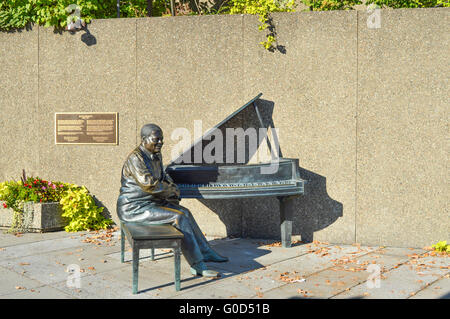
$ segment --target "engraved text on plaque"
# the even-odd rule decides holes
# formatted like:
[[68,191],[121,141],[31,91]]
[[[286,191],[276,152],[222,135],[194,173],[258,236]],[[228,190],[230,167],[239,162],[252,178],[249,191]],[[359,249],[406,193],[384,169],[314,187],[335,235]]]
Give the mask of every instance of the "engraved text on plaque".
[[117,112],[101,113],[93,112],[77,113],[62,112],[58,113],[55,113],[55,144],[108,144],[117,145]]

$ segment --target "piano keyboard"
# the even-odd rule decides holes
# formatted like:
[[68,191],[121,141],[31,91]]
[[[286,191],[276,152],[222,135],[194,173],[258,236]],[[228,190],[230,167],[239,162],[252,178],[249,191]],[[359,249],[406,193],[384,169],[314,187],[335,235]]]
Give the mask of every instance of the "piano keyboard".
[[222,184],[218,183],[200,184],[178,184],[179,189],[185,189],[189,188],[190,189],[195,188],[193,189],[210,188],[236,188],[259,187],[257,188],[263,187],[267,187],[280,186],[284,185],[293,186],[297,184],[293,181],[269,181],[271,182],[238,183],[228,183]]
[[197,184],[178,184],[181,198],[199,198],[210,199],[233,198],[240,198],[266,196],[283,196],[298,195],[303,193],[303,180],[286,180],[284,181],[278,181],[246,183],[219,183]]

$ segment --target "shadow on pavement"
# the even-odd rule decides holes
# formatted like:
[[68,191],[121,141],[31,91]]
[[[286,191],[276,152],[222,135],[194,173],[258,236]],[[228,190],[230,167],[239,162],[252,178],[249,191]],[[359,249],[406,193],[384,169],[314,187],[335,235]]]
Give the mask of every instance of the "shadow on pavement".
[[[209,241],[213,249],[217,251],[220,255],[229,257],[229,262],[220,263],[208,262],[207,264],[209,269],[215,270],[220,273],[220,277],[212,278],[203,278],[195,276],[183,278],[183,268],[187,266],[187,262],[182,257],[182,268],[181,291],[205,285],[215,281],[219,281],[223,279],[238,275],[242,273],[258,269],[266,266],[254,260],[260,257],[274,252],[269,249],[263,249],[264,245],[270,244],[277,241],[271,240],[244,240],[240,238],[232,238],[230,239],[221,239]],[[171,264],[173,255],[172,252],[155,253],[155,260],[160,261],[167,262]],[[170,286],[173,286],[173,282],[166,282],[168,283],[146,289],[142,289],[138,292],[143,293]],[[149,255],[140,259],[142,260],[146,259],[150,260]]]

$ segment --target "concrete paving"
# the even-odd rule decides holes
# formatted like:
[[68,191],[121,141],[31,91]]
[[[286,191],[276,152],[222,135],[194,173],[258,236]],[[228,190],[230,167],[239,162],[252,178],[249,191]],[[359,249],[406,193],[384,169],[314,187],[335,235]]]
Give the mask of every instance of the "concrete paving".
[[57,232],[37,234],[27,233],[17,236],[0,231],[0,299],[71,299],[75,298],[90,299],[162,299],[288,299],[292,298],[343,299],[351,298],[378,299],[450,299],[450,258],[424,249],[387,247],[369,247],[357,245],[335,245],[321,242],[305,243],[296,243],[290,248],[283,248],[277,241],[240,238],[209,239],[212,246],[221,254],[229,257],[231,261],[224,263],[208,263],[209,267],[220,272],[220,277],[211,279],[191,275],[186,261],[182,257],[181,278],[181,290],[176,292],[174,286],[174,262],[171,250],[156,249],[156,260],[151,261],[148,249],[141,251],[139,279],[139,294],[133,295],[131,291],[131,257],[130,246],[126,245],[125,263],[120,263],[120,240],[118,231],[83,232],[75,233]]

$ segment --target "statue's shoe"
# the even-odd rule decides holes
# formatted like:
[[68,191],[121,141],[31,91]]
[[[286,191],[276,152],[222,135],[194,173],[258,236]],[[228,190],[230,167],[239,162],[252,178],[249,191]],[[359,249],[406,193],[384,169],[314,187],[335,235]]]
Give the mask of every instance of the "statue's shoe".
[[213,250],[211,248],[208,252],[203,254],[204,260],[206,262],[227,262],[229,259],[226,257],[220,255]]
[[190,270],[193,275],[197,275],[205,277],[218,277],[219,275],[220,274],[216,271],[211,270],[207,269],[207,266],[203,263],[205,262],[199,262],[201,263],[197,263],[191,266]]

